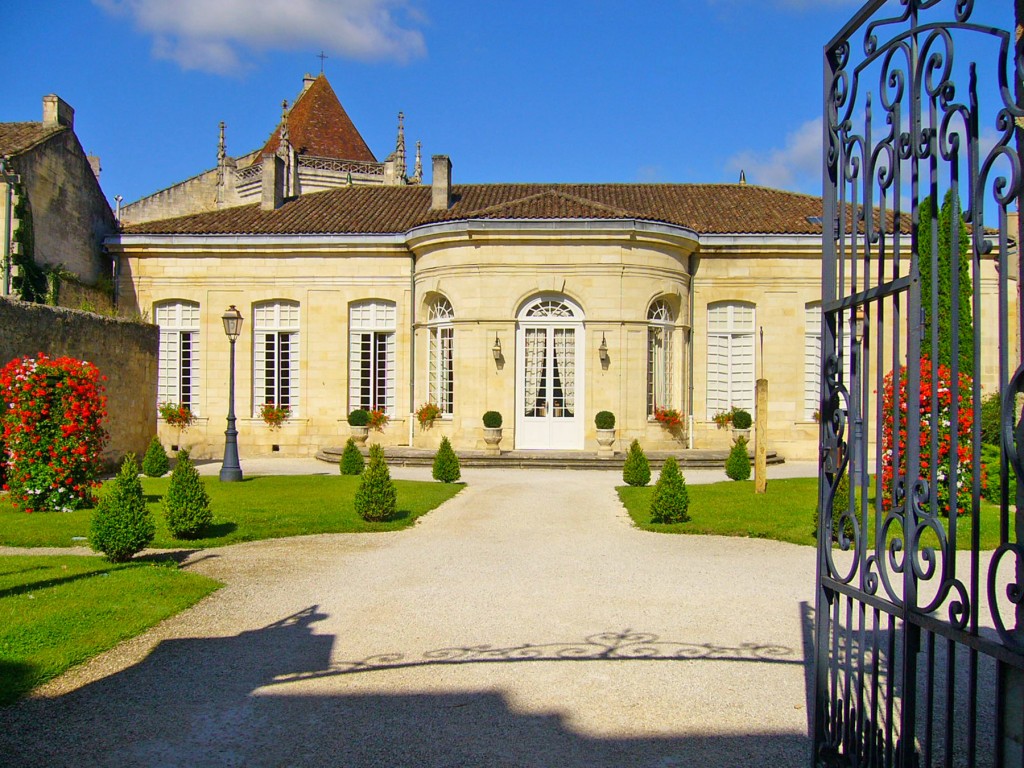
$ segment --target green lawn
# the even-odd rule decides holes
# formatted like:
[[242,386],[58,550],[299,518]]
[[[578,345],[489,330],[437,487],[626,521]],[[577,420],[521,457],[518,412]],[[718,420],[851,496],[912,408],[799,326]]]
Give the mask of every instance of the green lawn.
[[[352,503],[359,481],[358,477],[335,475],[253,477],[238,483],[222,483],[216,478],[204,477],[214,515],[213,525],[206,538],[195,540],[181,540],[171,537],[164,525],[162,499],[168,488],[169,478],[143,478],[143,488],[156,520],[156,536],[151,546],[158,548],[206,548],[246,541],[310,534],[385,531],[402,529],[413,524],[416,518],[432,510],[461,491],[462,484],[396,480],[399,512],[395,519],[381,523],[367,523],[355,513]],[[29,547],[86,545],[91,509],[69,513],[19,513],[4,498],[0,498],[0,545]]]
[[[648,512],[653,486],[639,488],[626,486],[618,489],[620,498],[637,526],[645,530],[661,532],[765,538],[805,545],[815,545],[813,513],[817,506],[817,478],[799,478],[769,481],[767,494],[758,495],[753,492],[753,481],[729,481],[712,484],[688,486],[691,522],[675,524],[651,524]],[[998,507],[983,501],[981,507],[981,549],[993,549],[998,546]],[[957,549],[970,549],[971,524],[968,517],[961,517],[957,524]],[[873,519],[869,527],[870,536],[874,536]],[[926,537],[926,543],[935,543],[934,535],[930,540]]]
[[180,570],[172,563],[139,562],[116,565],[97,557],[0,556],[0,705],[9,704],[45,681],[188,607],[219,587],[218,581]]

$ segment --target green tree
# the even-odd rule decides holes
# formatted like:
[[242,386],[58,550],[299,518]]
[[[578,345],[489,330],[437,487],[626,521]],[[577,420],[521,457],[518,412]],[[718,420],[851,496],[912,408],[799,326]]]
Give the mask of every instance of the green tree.
[[89,542],[92,549],[103,553],[111,562],[125,562],[148,545],[155,533],[155,526],[152,515],[146,504],[139,475],[139,470],[134,454],[128,454],[123,461],[118,474],[108,491],[104,494],[92,516],[89,534]]
[[354,498],[354,509],[364,520],[375,522],[387,520],[394,516],[397,510],[397,493],[389,472],[382,447],[378,444],[372,444],[369,453],[369,463],[362,475],[361,481]]
[[432,475],[434,479],[444,483],[456,482],[460,479],[461,473],[459,460],[446,436],[442,440],[433,464]]
[[668,457],[665,461],[653,493],[650,510],[650,518],[652,523],[678,523],[690,521],[688,512],[689,498],[685,480],[674,457]]
[[[919,270],[925,335],[924,348],[933,352],[927,355],[941,365],[951,366],[952,344],[952,293],[951,228],[953,217],[961,215],[959,200],[952,189],[947,192],[938,215],[938,242],[936,264],[933,265],[932,223],[935,216],[935,205],[931,196],[925,197],[919,207],[920,224],[918,231]],[[961,220],[959,228],[958,259],[958,309],[959,371],[974,377],[974,343],[972,301],[973,292],[971,272],[972,250],[966,225]],[[937,330],[938,344],[937,349],[932,349],[932,330]],[[933,299],[937,299],[938,315],[933,312]],[[934,275],[934,265],[938,267],[938,274]]]
[[747,451],[747,442],[744,438],[740,437],[735,442],[725,462],[725,471],[727,476],[733,480],[748,480],[751,473],[751,469],[749,457]]
[[158,436],[154,436],[146,452],[142,465],[142,469],[143,473],[150,477],[161,477],[169,471],[170,467],[169,458],[160,441]]
[[346,442],[339,464],[340,473],[343,475],[358,476],[362,473],[365,466],[365,460],[355,443],[354,439],[350,437]]
[[187,539],[197,538],[212,521],[213,517],[208,494],[187,450],[182,449],[179,453],[176,465],[172,473],[167,494],[164,501],[165,517],[168,529],[174,538]]
[[631,444],[623,468],[623,481],[631,486],[645,486],[650,482],[651,474],[648,460],[638,441],[634,439]]

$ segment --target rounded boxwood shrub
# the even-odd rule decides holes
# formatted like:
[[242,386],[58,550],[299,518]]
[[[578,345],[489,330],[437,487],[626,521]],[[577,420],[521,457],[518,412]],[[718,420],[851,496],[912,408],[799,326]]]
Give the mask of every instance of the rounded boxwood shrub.
[[361,409],[354,409],[348,416],[348,422],[350,426],[368,426],[369,420],[369,415],[368,411]]
[[444,483],[458,482],[461,476],[459,459],[452,448],[447,437],[443,437],[440,446],[434,460],[432,474],[434,479]]
[[169,487],[164,502],[165,519],[169,531],[173,537],[181,539],[197,538],[212,521],[213,517],[209,497],[187,450],[182,449],[179,453],[176,465],[172,473]]
[[638,441],[634,439],[631,444],[623,468],[623,481],[631,486],[645,486],[650,482],[651,474],[648,460]]
[[356,445],[354,439],[350,437],[346,442],[339,464],[340,472],[343,475],[357,476],[361,474],[365,466],[365,461],[362,454]]
[[751,473],[751,468],[749,458],[747,452],[747,441],[741,437],[735,443],[730,451],[725,463],[725,471],[727,476],[733,480],[748,480]]
[[89,534],[89,544],[94,551],[102,552],[111,562],[125,562],[148,545],[155,533],[154,519],[146,504],[140,479],[138,466],[133,454],[128,454],[123,461],[118,474],[100,501],[91,518]]
[[733,410],[732,421],[733,428],[743,430],[750,429],[752,424],[752,418],[750,413],[742,409]]
[[372,444],[369,451],[369,463],[362,475],[361,481],[354,498],[354,509],[363,519],[372,522],[386,521],[395,515],[397,508],[397,494],[385,460],[383,449],[379,444]]
[[488,411],[483,414],[483,423],[486,428],[501,428],[503,420],[500,412],[494,411]]
[[170,467],[169,458],[158,437],[154,436],[149,445],[142,464],[142,470],[144,474],[150,477],[161,477],[169,471]]
[[690,517],[688,513],[689,501],[685,480],[674,457],[668,457],[665,461],[653,493],[650,509],[650,518],[652,523],[678,523],[690,521]]
[[595,417],[595,425],[597,429],[613,429],[615,425],[615,417],[613,413],[605,410],[597,413]]

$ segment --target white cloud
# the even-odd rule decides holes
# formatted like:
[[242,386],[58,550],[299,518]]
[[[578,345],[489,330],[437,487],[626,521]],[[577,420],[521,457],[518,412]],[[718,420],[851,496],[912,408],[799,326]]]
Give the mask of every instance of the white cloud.
[[139,29],[154,36],[154,55],[176,62],[185,69],[196,69],[226,74],[246,68],[246,54],[274,50],[322,49],[329,54],[362,60],[385,59],[403,61],[425,54],[425,43],[421,32],[412,26],[424,22],[422,15],[405,0],[174,0],[92,0],[96,5],[111,13],[131,17]]
[[822,119],[818,117],[804,123],[786,137],[785,146],[760,153],[745,149],[728,160],[728,169],[737,173],[743,170],[749,183],[789,190],[814,191],[820,195],[822,151]]

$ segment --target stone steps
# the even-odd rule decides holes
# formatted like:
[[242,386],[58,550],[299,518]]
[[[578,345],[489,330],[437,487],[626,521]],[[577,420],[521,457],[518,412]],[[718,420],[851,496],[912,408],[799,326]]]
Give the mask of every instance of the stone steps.
[[[456,451],[462,467],[494,467],[605,470],[621,471],[626,457],[626,453],[618,452],[611,458],[598,458],[596,452],[580,451],[543,451],[511,450],[502,452],[500,456],[489,455],[481,451]],[[674,456],[682,468],[707,469],[722,469],[729,452],[725,450],[701,450],[695,449],[670,452],[648,452],[647,457],[652,469],[660,469],[668,456]],[[432,466],[435,450],[403,447],[389,447],[384,450],[388,464],[394,466]],[[323,447],[316,455],[317,460],[333,463],[339,463],[344,446]],[[773,451],[767,453],[767,463],[771,465],[782,464],[786,460]],[[367,449],[362,448],[364,456],[368,454]]]

